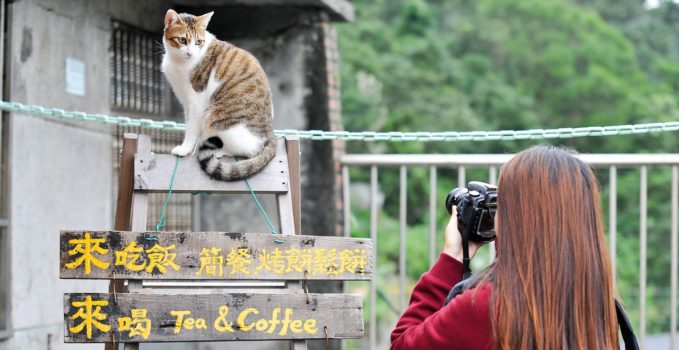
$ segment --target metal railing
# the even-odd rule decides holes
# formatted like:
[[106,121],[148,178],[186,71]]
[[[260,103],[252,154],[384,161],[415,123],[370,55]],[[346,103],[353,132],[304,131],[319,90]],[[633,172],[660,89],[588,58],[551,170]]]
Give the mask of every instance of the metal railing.
[[[477,168],[488,169],[488,183],[495,183],[499,168],[514,155],[509,154],[455,155],[385,155],[351,154],[342,156],[341,162],[342,166],[344,212],[343,216],[344,233],[347,237],[352,233],[351,223],[352,219],[350,190],[351,186],[350,168],[357,167],[370,168],[370,236],[375,248],[375,260],[381,243],[377,241],[378,223],[378,173],[380,168],[399,168],[399,224],[398,279],[399,283],[398,302],[401,312],[407,305],[406,279],[407,253],[405,248],[407,225],[407,195],[408,169],[416,167],[426,167],[429,172],[429,235],[429,267],[433,264],[439,252],[436,247],[437,223],[437,199],[441,194],[437,192],[438,169],[456,169],[458,175],[457,186],[465,186],[468,168]],[[618,232],[618,168],[639,169],[639,303],[638,307],[639,321],[635,328],[641,348],[650,349],[646,344],[647,322],[647,312],[648,216],[648,169],[660,167],[671,169],[669,182],[671,203],[670,244],[670,333],[669,337],[670,349],[676,349],[679,345],[677,337],[678,253],[678,239],[677,224],[679,176],[679,154],[584,154],[578,156],[596,169],[599,176],[604,175],[608,169],[608,239],[614,272],[621,259],[617,256]],[[368,348],[374,350],[378,348],[378,330],[376,309],[377,297],[378,274],[376,274],[369,291]],[[651,218],[657,222],[666,218]]]

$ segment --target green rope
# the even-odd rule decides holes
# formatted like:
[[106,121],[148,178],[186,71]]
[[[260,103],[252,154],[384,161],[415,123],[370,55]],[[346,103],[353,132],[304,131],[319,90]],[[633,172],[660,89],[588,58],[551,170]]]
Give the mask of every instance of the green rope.
[[[156,231],[160,231],[162,227],[164,227],[166,223],[166,209],[170,199],[172,192],[173,186],[179,163],[180,156],[176,156],[176,161],[174,169],[172,175],[169,187],[169,191],[163,204],[159,221],[156,227]],[[275,227],[272,223],[262,205],[258,199],[247,178],[244,178],[245,182],[250,191],[253,198],[260,211],[263,215],[270,229],[272,235],[277,236],[278,233]],[[284,243],[285,240],[277,238],[273,240],[277,243]],[[148,239],[153,239],[157,240],[156,236]],[[235,160],[238,160],[237,156]]]
[[162,227],[166,226],[166,209],[172,193],[172,190],[179,163],[180,157],[176,155],[176,161],[174,169],[172,175],[169,187],[169,190],[165,200],[162,207],[161,212],[160,218],[158,223],[156,226],[156,231],[160,231]]
[[[270,229],[271,233],[274,237],[278,235],[279,235],[275,227],[270,220],[267,214],[262,205],[259,201],[247,178],[245,178],[245,182],[249,189],[254,200],[258,207],[260,211],[263,215]],[[279,243],[285,243],[285,240],[283,239],[274,238],[274,242]]]
[[[484,131],[459,132],[455,131],[443,132],[360,132],[309,130],[275,130],[274,135],[279,136],[295,136],[301,139],[320,140],[367,141],[380,141],[403,142],[409,141],[424,142],[492,141],[503,140],[530,140],[608,136],[679,131],[679,121],[639,124],[548,129]],[[41,117],[94,122],[110,125],[127,126],[175,131],[185,130],[186,124],[172,121],[156,121],[148,119],[139,119],[123,116],[112,116],[101,114],[91,114],[80,112],[25,104],[14,102],[0,101],[0,110],[23,113]]]
[[[247,178],[243,178],[254,200],[260,211],[263,215],[270,229],[271,234],[275,237],[279,235],[275,227],[272,223],[262,205],[258,199],[254,191]],[[283,239],[274,238],[274,242],[279,243],[285,243],[285,240]],[[238,157],[234,157],[236,161],[240,161]]]

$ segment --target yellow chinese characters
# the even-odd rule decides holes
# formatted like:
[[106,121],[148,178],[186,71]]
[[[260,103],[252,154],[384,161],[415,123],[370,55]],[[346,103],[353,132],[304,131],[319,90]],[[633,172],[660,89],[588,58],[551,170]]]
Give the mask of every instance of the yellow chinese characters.
[[108,253],[108,249],[99,246],[107,241],[103,238],[92,238],[90,232],[85,232],[84,238],[80,239],[72,239],[68,241],[68,244],[75,247],[68,251],[68,256],[74,256],[80,254],[80,256],[73,261],[65,264],[65,267],[69,269],[74,269],[84,264],[85,274],[88,275],[91,273],[91,266],[92,264],[101,269],[108,269],[109,263],[101,261],[94,256],[95,253],[101,255]]
[[[167,247],[156,244],[151,248],[144,250],[143,247],[137,246],[136,242],[132,241],[121,251],[115,251],[115,266],[123,266],[128,269],[135,272],[144,271],[151,273],[156,269],[161,273],[166,273],[168,267],[179,272],[180,266],[175,263],[176,253],[170,252],[176,248],[174,244]],[[146,253],[145,258],[142,254],[142,252]]]
[[253,256],[250,248],[232,248],[225,257],[220,254],[221,248],[214,247],[208,248],[203,248],[199,255],[200,267],[195,275],[214,276],[223,276],[222,265],[230,267],[229,275],[240,273],[246,275],[256,275],[260,273],[269,272],[277,274],[283,274],[293,272],[307,273],[311,275],[319,275],[338,276],[344,273],[364,274],[367,262],[367,255],[365,249],[345,249],[338,252],[336,248],[330,249],[319,248],[311,249],[304,249],[292,248],[285,250],[276,248],[271,251],[264,249],[257,256]]
[[227,257],[226,265],[232,267],[230,274],[242,273],[245,274],[250,274],[250,270],[248,266],[253,263],[253,259],[249,248],[237,248],[230,251]]
[[200,267],[196,274],[197,275],[203,274],[206,276],[218,276],[222,277],[223,275],[224,257],[220,253],[222,249],[216,247],[212,247],[209,249],[203,248],[199,255],[200,263]]
[[287,263],[287,267],[285,271],[288,272],[294,271],[301,272],[312,272],[313,253],[311,249],[300,249],[292,248],[285,251],[285,255]]
[[[132,241],[130,244],[121,251],[115,251],[115,266],[124,266],[129,270],[137,272],[142,270],[146,267],[147,263],[145,260],[141,259],[141,254],[143,251],[143,247],[138,247],[136,242]],[[137,263],[138,260],[142,260],[141,263]]]
[[[339,276],[343,274],[365,274],[368,261],[368,257],[365,249],[309,248],[293,248],[285,249],[275,248],[271,250],[263,249],[255,253],[252,248],[246,247],[231,248],[226,251],[221,246],[211,246],[201,248],[200,252],[194,251],[193,255],[199,264],[193,273],[197,276],[222,278],[226,275],[244,275],[253,276],[269,273],[281,275],[292,273],[303,273],[313,276],[323,275],[330,276]],[[169,268],[178,272],[182,267],[176,263],[175,243],[166,247],[158,244],[146,249],[133,240],[124,248],[114,252],[115,258],[115,266],[122,266],[131,272],[167,273]],[[108,264],[97,260],[91,263],[101,268],[105,268]],[[84,264],[85,258],[81,257],[69,265]],[[87,250],[84,245],[82,251]]]
[[106,314],[101,313],[101,307],[108,306],[108,301],[104,300],[100,300],[94,301],[89,294],[84,301],[73,301],[71,305],[79,310],[71,317],[72,320],[81,319],[81,323],[69,328],[69,331],[76,334],[82,332],[85,328],[87,339],[92,339],[92,335],[93,327],[104,333],[110,331],[110,325],[99,322],[107,318]]
[[365,274],[367,259],[367,254],[365,249],[345,249],[338,252],[336,248],[330,249],[319,248],[311,249],[300,249],[294,248],[283,250],[276,248],[270,253],[263,249],[259,256],[259,265],[255,269],[255,274],[264,271],[280,274],[292,272],[306,272],[310,275],[320,275],[337,276],[343,273]]
[[285,271],[287,266],[286,262],[287,260],[280,249],[276,248],[269,254],[264,248],[259,256],[260,265],[256,268],[256,272],[264,270],[279,274],[283,274]]
[[177,271],[181,268],[173,262],[177,254],[169,252],[175,249],[175,243],[167,247],[160,246],[159,244],[155,244],[154,246],[146,250],[147,255],[149,259],[149,263],[145,271],[150,273],[156,268],[162,273],[167,272],[167,266]]
[[346,249],[339,253],[340,257],[340,268],[339,266],[340,273],[345,272],[357,273],[364,274],[367,260],[367,255],[365,249],[354,249],[353,251]]
[[314,256],[314,267],[313,274],[325,274],[333,276],[336,276],[340,274],[340,263],[339,265],[336,249],[332,249],[328,250],[324,249],[316,249]]
[[144,339],[148,339],[149,334],[150,336],[152,322],[147,317],[147,309],[131,309],[131,317],[118,317],[118,323],[119,325],[118,330],[121,332],[129,332],[129,337],[131,338],[135,336],[141,335]]

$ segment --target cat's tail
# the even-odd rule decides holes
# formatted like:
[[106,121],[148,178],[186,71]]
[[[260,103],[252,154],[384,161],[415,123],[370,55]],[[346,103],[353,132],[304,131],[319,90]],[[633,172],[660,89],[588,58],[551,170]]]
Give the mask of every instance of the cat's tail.
[[276,153],[277,145],[276,139],[273,135],[269,135],[266,140],[261,152],[254,157],[233,162],[226,162],[217,157],[216,154],[223,146],[222,140],[218,137],[212,137],[204,141],[197,152],[197,156],[201,169],[207,173],[212,178],[218,180],[230,181],[244,179],[256,173],[262,169],[272,160]]

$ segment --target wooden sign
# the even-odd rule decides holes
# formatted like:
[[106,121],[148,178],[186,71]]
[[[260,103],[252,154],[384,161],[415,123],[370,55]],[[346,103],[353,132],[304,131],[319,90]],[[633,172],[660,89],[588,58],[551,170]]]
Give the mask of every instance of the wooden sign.
[[365,239],[319,236],[257,234],[247,233],[205,233],[93,231],[62,231],[60,239],[60,278],[153,280],[158,279],[187,280],[305,280],[371,280],[374,269],[372,241]]
[[212,294],[190,295],[118,294],[73,293],[64,295],[65,343],[80,343],[123,342],[176,342],[199,341],[266,340],[344,338],[358,338],[364,336],[362,301],[360,296],[335,294],[308,294],[297,294]]

